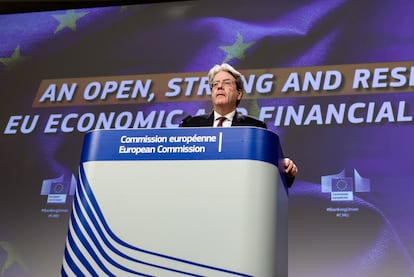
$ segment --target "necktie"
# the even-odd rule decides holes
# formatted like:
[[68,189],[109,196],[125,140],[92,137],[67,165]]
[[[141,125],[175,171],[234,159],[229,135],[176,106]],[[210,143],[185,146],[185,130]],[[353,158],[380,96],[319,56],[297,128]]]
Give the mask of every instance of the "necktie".
[[220,117],[219,116],[218,121],[217,127],[222,127],[222,122],[223,124],[224,120],[226,120],[226,117]]

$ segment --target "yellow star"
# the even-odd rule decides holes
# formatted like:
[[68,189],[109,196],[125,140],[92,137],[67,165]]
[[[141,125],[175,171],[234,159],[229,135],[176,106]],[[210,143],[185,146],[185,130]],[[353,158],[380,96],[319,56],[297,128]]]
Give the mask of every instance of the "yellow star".
[[226,52],[228,54],[223,62],[227,62],[233,59],[234,58],[241,60],[245,58],[245,51],[255,43],[256,42],[244,43],[243,44],[243,39],[242,35],[238,32],[237,33],[237,38],[236,42],[232,45],[228,46],[220,46],[219,48]]
[[27,56],[22,56],[20,52],[20,46],[18,45],[15,49],[11,56],[7,58],[0,58],[0,63],[4,64],[4,65],[7,71],[8,70],[15,66],[16,66],[28,60],[30,58]]
[[57,14],[52,16],[61,23],[59,25],[56,29],[55,32],[56,33],[67,27],[71,29],[72,31],[76,31],[77,26],[76,25],[77,20],[89,13],[87,12],[83,12],[77,13],[73,10],[67,10],[65,14]]
[[5,241],[0,241],[0,248],[1,248],[5,251],[6,251],[7,256],[6,260],[1,268],[0,272],[0,276],[3,276],[6,271],[13,265],[16,264],[21,267],[24,271],[28,272],[28,269],[20,257],[16,252],[13,246],[9,243]]

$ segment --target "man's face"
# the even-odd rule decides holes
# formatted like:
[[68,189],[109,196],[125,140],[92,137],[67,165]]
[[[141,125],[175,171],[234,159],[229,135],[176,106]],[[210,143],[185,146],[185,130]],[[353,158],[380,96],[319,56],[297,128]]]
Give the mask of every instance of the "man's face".
[[215,110],[219,112],[224,115],[234,110],[237,105],[237,101],[241,99],[242,95],[242,91],[238,91],[236,86],[235,79],[231,74],[225,71],[221,71],[217,73],[213,79],[212,86],[212,99]]

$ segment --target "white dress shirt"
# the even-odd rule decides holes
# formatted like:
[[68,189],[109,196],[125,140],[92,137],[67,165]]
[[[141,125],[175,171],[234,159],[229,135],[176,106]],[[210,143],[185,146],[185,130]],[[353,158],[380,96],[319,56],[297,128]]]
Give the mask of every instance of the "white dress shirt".
[[[233,111],[223,116],[226,117],[226,118],[222,123],[222,127],[231,127],[232,121],[236,111]],[[214,112],[214,120],[213,127],[217,127],[219,119],[223,115],[218,114],[215,110]]]

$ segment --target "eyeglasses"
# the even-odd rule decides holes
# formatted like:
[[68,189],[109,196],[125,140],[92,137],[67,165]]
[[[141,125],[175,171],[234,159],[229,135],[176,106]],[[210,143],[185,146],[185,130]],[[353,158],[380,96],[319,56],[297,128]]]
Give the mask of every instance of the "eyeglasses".
[[211,88],[216,88],[220,86],[220,83],[221,83],[223,87],[231,87],[235,81],[230,79],[225,79],[220,82],[220,81],[215,81],[211,83]]

